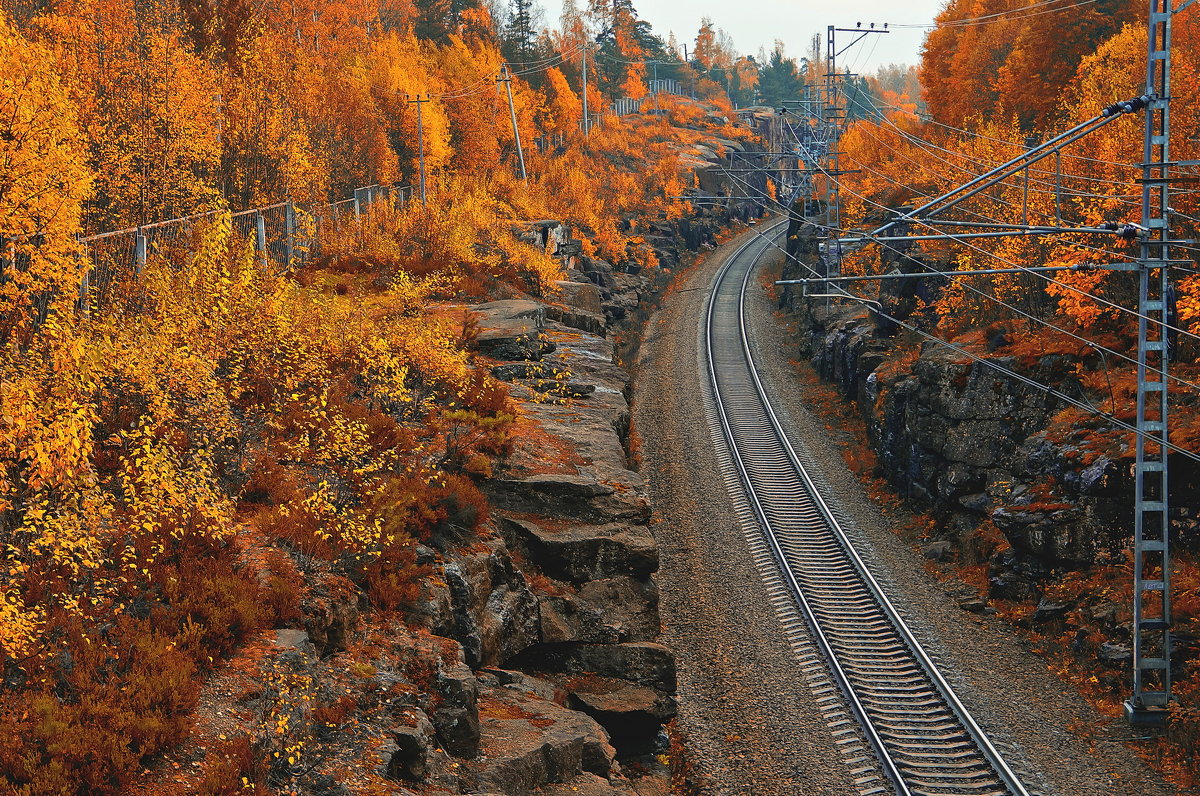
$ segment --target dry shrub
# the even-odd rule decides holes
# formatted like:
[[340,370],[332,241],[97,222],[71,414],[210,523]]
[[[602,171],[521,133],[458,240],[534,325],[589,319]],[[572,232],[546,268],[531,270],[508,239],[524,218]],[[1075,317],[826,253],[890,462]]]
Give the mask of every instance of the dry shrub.
[[0,712],[0,737],[10,739],[0,747],[0,774],[29,793],[64,794],[109,792],[128,785],[139,772],[142,760],[182,741],[188,729],[187,715],[197,699],[201,672],[265,620],[262,596],[254,580],[236,570],[229,548],[215,548],[201,536],[184,536],[166,561],[159,561],[138,591],[154,598],[140,597],[107,624],[97,626],[65,612],[56,612],[49,618],[56,654],[27,662],[28,686],[19,692],[7,694],[5,709]]
[[197,789],[198,796],[236,796],[249,790],[266,791],[268,769],[249,735],[240,734],[227,741],[220,741],[210,746],[208,758],[217,758],[214,762],[208,764],[205,774]]

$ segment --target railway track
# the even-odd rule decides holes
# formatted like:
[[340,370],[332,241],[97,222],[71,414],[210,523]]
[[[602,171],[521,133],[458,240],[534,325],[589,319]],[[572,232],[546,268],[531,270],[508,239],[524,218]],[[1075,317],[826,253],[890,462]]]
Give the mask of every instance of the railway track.
[[756,527],[748,530],[760,537],[764,560],[768,550],[778,571],[768,577],[787,590],[804,622],[784,620],[785,631],[797,634],[803,624],[821,656],[809,655],[815,664],[823,663],[837,692],[821,696],[825,704],[837,703],[830,723],[843,744],[856,738],[869,749],[849,760],[862,794],[894,792],[906,796],[1030,796],[1026,789],[970,715],[870,573],[793,448],[771,406],[754,361],[749,342],[745,314],[746,289],[758,261],[773,248],[770,239],[782,237],[782,223],[749,241],[731,256],[713,284],[702,331],[709,381],[706,389],[720,452],[726,455],[740,485],[731,483],[745,500],[742,516]]

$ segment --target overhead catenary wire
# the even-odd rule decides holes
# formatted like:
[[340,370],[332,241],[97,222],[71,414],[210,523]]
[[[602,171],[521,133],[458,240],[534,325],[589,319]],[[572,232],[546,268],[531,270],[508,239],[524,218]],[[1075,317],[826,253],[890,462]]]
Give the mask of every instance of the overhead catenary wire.
[[[877,98],[868,98],[882,122],[894,128],[900,135],[919,147],[929,147],[948,154],[981,164],[997,164],[1001,162],[979,155],[973,155],[948,149],[901,127],[878,106],[881,102],[891,108],[897,107]],[[1095,177],[1067,172],[1057,172],[1031,165],[1030,173],[1111,185],[1123,185],[1137,189],[1137,183],[1133,181],[1124,181],[1101,177]],[[1124,195],[1087,193],[1071,189],[1064,189],[1064,193],[1079,197],[1103,199],[1140,208],[1140,201],[1133,201]],[[1110,166],[1126,167],[1136,169],[1136,165],[1069,154],[1060,150],[1062,157]],[[1020,149],[1023,145],[955,128],[947,128],[963,134],[1007,145]],[[1176,189],[1173,193],[1186,194],[1200,193],[1192,189]],[[1048,180],[1036,180],[1040,185],[1055,185]],[[1140,191],[1127,195],[1133,197],[1140,197]],[[925,118],[926,123],[935,123]]]
[[[1185,329],[1167,324],[1126,307],[1040,272],[1029,272],[1034,276],[1086,297],[1120,312],[1125,313],[1159,327],[1199,340],[1200,336]],[[1014,267],[1025,267],[998,254],[952,234],[942,232],[946,239],[954,241],[986,256],[994,258]],[[886,211],[891,212],[890,208],[859,193],[818,165],[818,169],[829,179],[837,181],[838,185],[865,203]],[[914,217],[905,220],[933,229],[939,228],[919,218]],[[792,130],[796,143],[804,149],[805,145]]]
[[[1122,195],[1098,194],[1056,186],[1052,189],[1032,189],[1044,194],[1051,195],[1060,194],[1065,197],[1093,198],[1119,204],[1140,210],[1140,201],[1134,201]],[[896,129],[900,135],[919,148],[927,146],[939,151],[979,163],[994,163],[998,162],[989,159],[949,150],[901,128],[890,118],[883,114],[883,120]],[[861,126],[862,132],[883,147],[916,165],[924,165],[886,143],[873,134],[867,126]],[[1083,249],[1121,258],[1121,254],[1080,242],[1072,242]],[[929,152],[934,157],[952,167],[972,176],[978,176],[977,172]],[[1062,173],[1062,177],[1114,184],[1103,179],[1074,174]],[[1178,248],[1188,251],[1200,252],[1200,248],[1179,243]],[[1200,223],[1200,219],[1172,210],[1173,213],[1196,223]],[[1036,179],[1030,181],[1042,185],[1055,185],[1049,181]],[[877,174],[893,182],[896,182],[883,173],[865,166]],[[1055,174],[1046,170],[1030,169],[1034,173]],[[863,162],[851,155],[859,164]],[[997,201],[1002,201],[990,196],[988,198]],[[875,109],[879,110],[878,106],[871,102]],[[1119,183],[1128,184],[1132,187],[1134,183]],[[1130,194],[1135,197],[1141,194]],[[1047,212],[1046,218],[1051,218]]]
[[[984,297],[994,301],[1022,315],[1075,338],[1091,346],[1096,347],[1093,342],[1077,336],[1045,320],[1017,308],[1000,299],[961,281],[953,276],[954,272],[945,272],[934,269],[929,266],[922,264],[928,270],[932,272],[931,275],[939,275],[950,278],[955,282],[959,282],[966,288],[975,292]],[[1018,270],[1044,277],[1044,274],[1032,271],[1026,267],[1013,261],[990,252],[985,252]],[[898,248],[891,246],[886,242],[868,235],[863,237],[868,237],[873,238],[876,243],[882,247],[898,253],[902,253]],[[1169,325],[1164,325],[1167,330],[1177,332],[1194,337],[1200,337],[1180,328]],[[1180,382],[1196,389],[1200,389],[1200,386],[1196,385],[1174,376],[1168,376]],[[1107,301],[1100,297],[1085,291],[1079,290],[1084,295],[1101,302]],[[1121,358],[1136,362],[1137,361],[1109,348],[1109,352]],[[1137,317],[1141,317],[1139,313],[1121,307],[1117,305],[1117,307],[1133,314]],[[859,195],[852,189],[848,189],[852,193],[865,201],[871,201]],[[871,203],[881,209],[889,209],[884,206],[877,203]],[[831,175],[826,171],[826,175],[832,179],[836,175]],[[850,230],[838,229],[837,232],[846,232]],[[802,147],[805,145],[797,139],[797,143]],[[959,239],[959,242],[966,243],[965,240]],[[1115,256],[1121,256],[1116,253],[1111,253]],[[947,236],[953,238],[955,236]]]
[[[1007,22],[1019,21],[1030,18],[1073,9],[1094,4],[1098,0],[1079,0],[1073,3],[1053,8],[1047,8],[1060,0],[1043,0],[1025,8],[960,20],[951,20],[944,22],[931,24],[925,23],[889,23],[889,28],[912,29],[923,29],[969,27]],[[1041,8],[1031,13],[1021,13]]]
[[[875,98],[880,102],[896,111],[915,116],[923,121],[954,132],[989,141],[1006,144],[1016,147],[1022,146],[1019,143],[942,123],[937,121],[927,114],[917,114],[880,98]],[[1139,168],[1132,164],[1115,163],[1097,158],[1063,152],[1064,158],[1081,160],[1109,165],[1133,168]]]
[[[931,199],[930,195],[879,170],[847,151],[847,156],[863,169],[869,171],[895,185],[907,189],[916,199]],[[914,165],[923,167],[927,166],[876,137],[865,128],[861,129],[870,138],[899,157]],[[1071,241],[1071,245],[1116,258],[1125,257],[1122,253],[1077,241]],[[959,207],[961,211],[980,218],[1005,223],[1001,219],[976,210]],[[947,161],[941,157],[937,159],[971,176],[980,176],[977,172]],[[996,204],[1007,205],[1003,199],[984,193],[983,197]],[[1049,221],[1056,220],[1050,214],[1039,210],[1038,213],[1042,215]],[[952,220],[945,220],[934,223],[953,224]],[[1054,191],[1044,191],[1052,196]]]
[[[927,270],[930,277],[943,277],[960,285],[964,288],[1021,316],[1084,344],[1100,352],[1109,354],[1136,365],[1136,359],[1109,347],[1104,346],[1037,316],[966,282],[964,276],[957,276],[955,271],[941,271],[918,261]],[[1200,385],[1173,374],[1168,374],[1168,378],[1195,391],[1200,395]],[[893,252],[902,254],[901,250],[885,241],[876,240],[877,244]],[[727,172],[727,176],[742,184],[744,188],[754,188],[751,184]],[[788,208],[776,200],[771,201],[787,213]],[[1019,271],[1028,273],[1029,269],[1013,264]],[[828,275],[817,275],[821,279],[828,279]],[[808,266],[792,257],[798,263]],[[843,233],[848,230],[836,230]]]
[[[428,98],[443,100],[458,100],[489,93],[495,90],[495,79],[489,76],[480,78],[461,87],[444,92],[428,93]],[[523,76],[547,71],[569,60],[584,50],[587,46],[583,44],[576,44],[568,51],[554,55],[535,63],[541,63],[542,65],[530,68],[517,70],[510,70],[510,75],[517,76]]]
[[[992,358],[982,357],[966,348],[937,336],[903,320],[896,318],[880,308],[871,307],[872,312],[931,341],[944,346],[970,359],[1060,400],[1070,405],[1108,421],[1119,429],[1144,438],[1150,435],[1111,414],[1098,409],[1088,401],[1075,398],[1050,385],[1045,384],[1006,367]],[[770,245],[782,252],[788,259],[805,269],[818,279],[828,279],[827,275],[820,274],[810,265],[797,258],[776,242],[753,227],[748,227],[753,233],[769,241]],[[1200,463],[1200,455],[1174,443],[1166,442],[1167,449]],[[833,284],[832,288],[848,299],[862,302],[862,298]],[[763,202],[752,197],[744,198],[763,207]],[[776,200],[769,200],[782,208],[784,206]],[[752,184],[733,178],[752,188]]]
[[[904,129],[880,109],[872,97],[867,96],[867,100],[880,115],[882,122],[895,130],[897,134],[921,149],[931,149],[979,164],[998,165],[1001,161],[977,155],[973,155],[949,149]],[[1059,173],[1047,169],[1030,166],[1030,174],[1037,174],[1111,185],[1115,184],[1135,187],[1136,183],[1130,181],[1126,182],[1065,172]],[[1111,199],[1118,198],[1107,194],[1089,194],[1071,191],[1072,195]],[[1037,184],[1051,186],[1056,185],[1048,180],[1036,179]],[[965,171],[968,168],[947,160],[948,164]],[[1017,149],[1022,147],[1017,144],[1009,144]],[[1053,190],[1045,190],[1044,193],[1053,193]],[[874,120],[863,120],[869,122]]]

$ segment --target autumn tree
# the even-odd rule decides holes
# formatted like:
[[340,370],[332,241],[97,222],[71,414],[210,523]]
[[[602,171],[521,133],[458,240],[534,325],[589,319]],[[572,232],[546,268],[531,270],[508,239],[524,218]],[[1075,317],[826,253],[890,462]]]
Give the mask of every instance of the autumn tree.
[[717,33],[710,18],[705,17],[695,39],[694,44],[692,60],[695,65],[704,70],[709,70],[713,67],[721,65],[724,54],[718,49],[717,40]]
[[75,238],[79,232],[82,204],[92,188],[92,176],[88,168],[86,142],[77,124],[75,109],[66,86],[56,72],[53,55],[45,48],[24,38],[0,14],[0,71],[6,89],[0,93],[0,216],[0,259],[5,277],[0,285],[0,349],[9,365],[28,342],[35,326],[73,301],[81,275]]
[[252,3],[247,0],[181,0],[180,8],[187,23],[188,33],[196,52],[201,55],[217,59],[235,70],[248,54],[254,40],[261,31],[262,20]]
[[543,131],[567,134],[578,129],[582,112],[582,102],[570,86],[566,78],[559,69],[553,68],[547,71],[544,89],[545,98],[539,116],[539,125]]
[[[1142,3],[1131,0],[1105,0],[1080,8],[1071,4],[1051,13],[1022,13],[1023,4],[1014,0],[952,0],[936,18],[937,27],[926,36],[919,73],[931,112],[939,122],[960,126],[995,112],[1016,116],[1026,130],[1053,120],[1061,102],[1061,89],[1074,75],[1082,58],[1141,14]],[[1070,35],[1063,35],[1064,26],[1069,26]]]

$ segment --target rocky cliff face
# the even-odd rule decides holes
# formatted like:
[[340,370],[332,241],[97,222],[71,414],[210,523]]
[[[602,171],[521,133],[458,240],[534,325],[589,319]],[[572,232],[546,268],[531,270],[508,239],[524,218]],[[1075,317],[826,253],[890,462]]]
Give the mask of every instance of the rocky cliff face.
[[[641,238],[654,250],[654,268],[641,250],[613,263],[586,256],[566,226],[551,220],[519,225],[517,237],[562,259],[566,277],[551,295],[437,309],[461,320],[478,365],[508,384],[518,415],[513,449],[508,457],[469,469],[477,488],[452,493],[428,538],[392,571],[361,576],[381,579],[371,594],[388,596],[372,604],[355,568],[335,569],[299,550],[280,558],[270,593],[291,604],[284,628],[262,632],[205,682],[189,738],[161,768],[159,781],[175,784],[183,765],[203,793],[226,793],[268,783],[290,793],[341,796],[363,793],[644,796],[669,792],[668,723],[675,714],[675,658],[659,640],[658,547],[648,524],[651,512],[631,441],[628,373],[618,365],[621,350],[630,351],[657,295],[693,251],[710,245],[734,217],[754,214],[752,203],[734,200],[645,228]],[[697,168],[709,169],[719,147],[735,142],[717,142],[697,155]],[[247,549],[248,562],[265,554]],[[199,763],[217,759],[210,772]]]
[[[323,744],[317,756],[355,759],[404,793],[565,794],[648,796],[669,791],[667,723],[675,716],[675,658],[659,641],[658,549],[650,527],[646,490],[630,450],[629,374],[617,364],[617,337],[633,338],[646,307],[691,246],[713,238],[729,213],[706,213],[683,222],[656,226],[650,236],[660,267],[646,272],[632,260],[617,265],[582,255],[561,224],[540,221],[522,233],[531,244],[552,247],[570,266],[552,298],[503,300],[457,309],[472,318],[479,361],[508,386],[519,413],[514,449],[481,484],[491,514],[479,533],[459,533],[453,519],[416,552],[420,591],[408,612],[387,623],[365,608],[351,584],[306,606],[305,630],[279,630],[267,655],[273,675],[249,705],[288,706],[285,728],[309,728]],[[303,791],[333,795],[363,792],[354,782],[315,781],[308,775]],[[213,696],[214,713],[238,710],[227,696]],[[310,694],[296,701],[299,684]]]
[[494,513],[490,535],[465,546],[443,545],[426,553],[437,577],[430,579],[416,613],[433,636],[448,639],[453,655],[436,676],[443,696],[398,736],[386,764],[393,777],[427,787],[440,782],[471,792],[514,794],[542,793],[646,794],[667,792],[666,772],[655,757],[668,749],[664,724],[675,715],[674,655],[658,642],[657,546],[647,526],[649,510],[642,479],[630,466],[626,449],[629,429],[628,374],[616,365],[610,331],[632,315],[650,281],[631,269],[579,256],[552,304],[522,299],[471,306],[481,330],[474,345],[495,360],[492,373],[509,383],[522,413],[515,451],[484,486]]
[[[1038,600],[1040,583],[1054,572],[1111,561],[1128,543],[1132,526],[1132,448],[1118,432],[1101,421],[1065,429],[1054,417],[1068,405],[1051,394],[942,345],[894,336],[862,307],[830,308],[804,300],[796,291],[784,291],[781,301],[801,318],[801,342],[816,370],[859,407],[881,474],[900,492],[935,514],[939,534],[925,549],[930,559],[957,555],[968,564],[988,555],[997,540],[1004,551],[991,558],[990,595],[1002,598]],[[1071,396],[1086,395],[1078,375],[1104,366],[1098,359],[1062,355],[1004,356],[1003,339],[988,339],[988,361]],[[1193,514],[1197,496],[1184,462],[1174,463],[1174,496],[1182,514]],[[798,257],[813,259],[818,255],[810,229],[795,229],[791,246]],[[799,276],[800,266],[786,268],[784,277]]]

